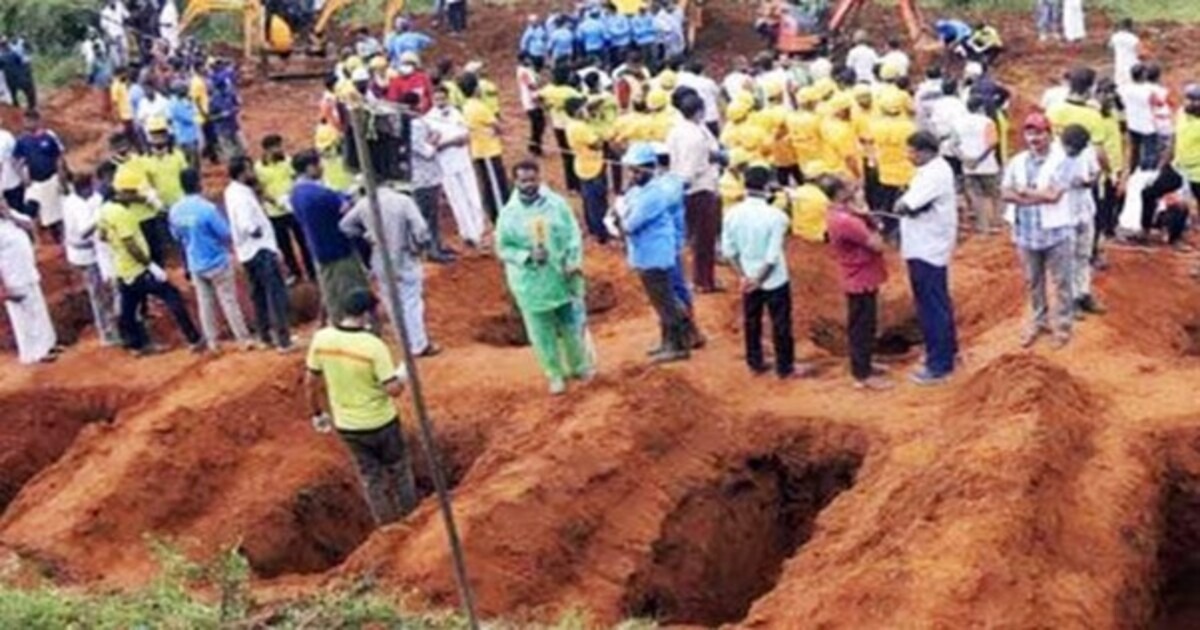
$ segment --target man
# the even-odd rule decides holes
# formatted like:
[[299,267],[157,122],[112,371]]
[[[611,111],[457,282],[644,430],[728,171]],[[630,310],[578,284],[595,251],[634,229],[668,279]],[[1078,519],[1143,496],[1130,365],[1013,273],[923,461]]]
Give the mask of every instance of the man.
[[540,364],[549,381],[551,395],[562,395],[566,390],[566,378],[575,378],[586,381],[594,377],[594,367],[586,341],[585,308],[583,304],[585,289],[582,268],[582,237],[577,223],[569,205],[561,196],[542,186],[539,163],[523,160],[513,169],[517,192],[501,212],[497,229],[497,252],[505,267],[507,284],[523,317],[527,335]]
[[26,110],[35,110],[37,106],[37,99],[36,88],[31,64],[4,36],[0,34],[0,74],[6,82],[8,92],[14,107],[20,107],[18,93],[24,96]]
[[1187,185],[1190,189],[1193,199],[1200,199],[1200,85],[1192,84],[1185,88],[1185,102],[1176,123],[1173,138],[1167,138],[1168,144],[1162,153],[1160,170],[1153,182],[1141,192],[1143,237],[1148,237],[1150,229],[1154,226],[1159,202],[1166,196]]
[[140,130],[142,138],[148,139],[151,132],[150,127],[152,121],[164,121],[168,119],[169,113],[169,101],[159,90],[152,80],[148,80],[142,83],[143,95],[136,106],[135,115],[136,126]]
[[147,129],[149,140],[150,151],[144,158],[147,177],[157,199],[162,204],[163,212],[157,213],[149,220],[148,227],[152,258],[163,266],[170,244],[170,240],[165,212],[181,200],[186,193],[182,187],[181,177],[184,170],[188,168],[188,161],[183,152],[173,146],[166,119],[155,118],[149,121]]
[[176,145],[186,157],[188,166],[196,169],[200,169],[201,131],[201,116],[194,101],[187,95],[187,85],[180,84],[171,88],[168,110],[168,117],[171,135],[174,139]]
[[869,42],[869,37],[865,31],[861,30],[855,32],[853,39],[855,46],[847,53],[846,66],[853,70],[857,82],[870,84],[876,81],[875,67],[879,64],[880,58],[878,54]]
[[990,234],[999,230],[998,204],[1000,165],[998,157],[999,136],[995,123],[984,111],[985,103],[979,96],[973,96],[967,101],[968,114],[952,122],[951,127],[956,143],[956,153],[962,163],[967,200],[975,220],[976,234]]
[[37,268],[33,239],[33,222],[28,218],[13,211],[4,202],[0,200],[0,301],[4,302],[18,350],[19,361],[23,364],[48,363],[56,360],[60,351],[54,329],[40,285],[41,276]]
[[653,308],[659,317],[662,334],[661,345],[650,356],[656,364],[688,359],[693,342],[693,327],[685,304],[678,299],[672,288],[672,270],[677,266],[682,236],[675,223],[673,208],[681,191],[672,178],[655,177],[658,155],[649,143],[635,143],[625,153],[621,164],[631,169],[633,186],[624,194],[624,212],[619,224],[628,241],[628,263],[637,272]]
[[633,44],[632,23],[629,16],[619,11],[611,11],[604,17],[608,45],[610,67],[615,67],[623,62],[627,53]]
[[566,132],[569,147],[574,156],[573,167],[583,202],[584,217],[589,235],[600,245],[606,245],[611,237],[603,220],[608,211],[608,182],[604,165],[604,140],[586,117],[586,98],[576,96],[568,99],[565,104],[565,110],[568,117]]
[[397,103],[401,102],[403,95],[410,92],[415,92],[420,97],[418,109],[420,113],[429,112],[434,103],[434,86],[433,81],[427,72],[420,67],[420,58],[415,52],[407,52],[400,55],[396,73],[389,81],[385,99]]
[[726,213],[721,236],[721,250],[740,277],[743,307],[746,362],[754,374],[764,374],[771,369],[763,357],[762,322],[764,307],[770,315],[775,356],[775,372],[780,379],[787,379],[806,375],[807,370],[796,371],[792,325],[792,305],[787,258],[784,245],[789,226],[788,217],[767,202],[769,184],[773,176],[768,167],[754,165],[746,171],[745,180],[748,198]]
[[546,126],[545,112],[539,101],[538,95],[541,80],[537,68],[538,62],[533,58],[527,55],[521,55],[516,72],[519,100],[529,122],[530,134],[528,145],[528,150],[531,154],[539,157],[543,156],[543,142]]
[[105,346],[115,345],[120,342],[117,326],[114,296],[114,273],[111,250],[96,237],[100,209],[103,202],[101,195],[95,189],[94,178],[89,172],[74,175],[71,193],[64,202],[64,242],[67,261],[79,274],[87,292],[97,334]]
[[306,150],[292,157],[293,169],[299,176],[291,195],[291,205],[311,250],[318,272],[318,279],[327,318],[331,322],[340,322],[345,314],[342,309],[349,295],[370,286],[353,244],[337,227],[348,204],[347,198],[321,183],[323,171],[320,157],[314,150]]
[[0,195],[10,208],[24,215],[24,198],[25,194],[21,170],[14,155],[16,148],[16,138],[7,130],[0,126]]
[[1146,80],[1146,66],[1140,63],[1134,65],[1130,72],[1132,82],[1118,87],[1121,104],[1124,108],[1125,119],[1131,145],[1130,175],[1138,170],[1154,170],[1158,168],[1160,155],[1159,138],[1154,112],[1154,95],[1153,86]]
[[[876,167],[878,174],[878,184],[868,183],[867,202],[873,211],[889,212],[911,180],[915,169],[907,152],[907,141],[917,131],[916,124],[905,114],[903,98],[896,93],[888,92],[880,97],[878,105],[880,116],[872,117],[868,125],[868,134],[871,139],[868,158]],[[895,237],[899,224],[894,217],[882,217],[881,233],[888,238]]]
[[[1023,127],[1028,150],[1016,156],[1006,169],[1002,199],[1014,206],[1013,221],[1013,237],[1024,268],[1032,311],[1032,320],[1021,336],[1021,347],[1030,347],[1046,332],[1052,332],[1052,345],[1056,348],[1064,347],[1070,340],[1074,312],[1072,269],[1074,253],[1075,221],[1067,191],[1071,184],[1072,159],[1066,153],[1052,148],[1051,123],[1041,114],[1033,114],[1026,118]],[[1055,308],[1051,322],[1046,295],[1046,275],[1051,276],[1055,285]]]
[[545,23],[541,21],[536,14],[530,14],[527,18],[527,25],[521,36],[518,49],[519,57],[528,62],[535,72],[540,70],[547,55],[549,44],[549,35]]
[[376,233],[371,217],[371,204],[367,198],[362,198],[344,215],[339,224],[340,230],[351,239],[366,238],[372,246],[372,269],[377,280],[381,283],[386,281],[382,247],[386,244],[397,283],[395,288],[403,313],[393,311],[393,301],[385,290],[386,306],[394,327],[403,326],[407,343],[414,356],[431,357],[441,353],[440,347],[430,341],[426,330],[424,314],[423,283],[424,274],[419,256],[429,243],[429,232],[418,207],[410,197],[385,186],[377,191],[382,223],[382,233]]
[[56,134],[45,127],[38,112],[32,110],[25,113],[24,122],[24,133],[17,139],[13,154],[19,170],[23,173],[23,180],[25,187],[25,211],[30,217],[37,216],[42,227],[48,230],[56,244],[62,241],[62,196],[65,179],[68,175],[64,147]]
[[282,137],[277,134],[268,134],[261,142],[263,156],[254,166],[254,175],[261,186],[265,212],[270,220],[275,241],[289,272],[287,282],[292,283],[306,279],[315,281],[317,276],[306,241],[290,205],[290,197],[295,179],[291,161],[285,151]]
[[466,0],[444,0],[448,22],[453,36],[458,37],[467,29],[468,9]]
[[469,129],[469,147],[476,171],[484,191],[483,197],[491,222],[496,223],[499,210],[507,201],[510,193],[508,181],[503,162],[503,146],[500,139],[501,133],[501,126],[497,111],[487,105],[481,97],[479,80],[474,74],[465,74],[459,81],[465,100],[462,110],[462,116]]
[[1035,7],[1035,18],[1039,41],[1044,42],[1050,39],[1056,40],[1061,39],[1062,27],[1062,18],[1063,0],[1037,0]]
[[711,78],[704,74],[704,65],[699,61],[690,61],[678,75],[678,88],[689,88],[695,91],[701,98],[704,108],[704,123],[715,138],[720,136],[720,103],[722,88]]
[[720,202],[717,192],[719,170],[715,162],[721,147],[710,131],[703,123],[704,105],[700,97],[693,92],[680,99],[677,108],[682,116],[669,133],[666,143],[668,149],[671,173],[683,180],[686,191],[686,216],[693,261],[693,280],[699,292],[710,293],[720,290],[715,277],[716,246],[720,223]]
[[936,385],[946,380],[955,369],[958,350],[953,306],[948,285],[948,267],[957,239],[957,192],[954,174],[949,164],[939,156],[939,140],[928,132],[918,132],[909,138],[910,159],[917,169],[907,191],[896,204],[895,213],[900,215],[901,254],[906,262],[926,350],[925,365],[911,375],[911,380],[918,385]]
[[1069,125],[1060,135],[1060,143],[1068,158],[1071,170],[1065,196],[1070,207],[1075,231],[1071,279],[1076,317],[1081,317],[1085,314],[1102,315],[1107,309],[1092,295],[1092,265],[1097,253],[1097,203],[1094,194],[1099,178],[1099,172],[1095,165],[1095,160],[1084,154],[1090,143],[1090,136],[1087,130],[1079,125]]
[[146,202],[139,192],[144,181],[131,169],[117,170],[113,183],[113,199],[102,207],[98,226],[100,238],[112,248],[115,269],[119,280],[120,306],[119,326],[126,348],[141,357],[157,352],[150,344],[144,323],[138,318],[141,307],[147,297],[153,295],[165,304],[193,351],[198,353],[204,350],[203,338],[194,325],[178,290],[169,282],[165,271],[150,258],[150,250],[141,225]]
[[1123,18],[1117,23],[1117,28],[1109,40],[1109,47],[1114,53],[1114,80],[1118,86],[1128,85],[1133,82],[1132,70],[1138,64],[1142,46],[1141,41],[1135,31],[1133,20],[1129,18]]
[[365,61],[378,54],[383,53],[383,47],[377,38],[372,35],[370,29],[364,26],[359,28],[355,34],[355,43],[354,48],[356,56]]
[[1083,5],[1083,0],[1062,0],[1062,6],[1063,28],[1063,37],[1066,42],[1071,43],[1075,43],[1083,41],[1086,36],[1086,32],[1085,15]]
[[410,53],[420,54],[435,42],[433,38],[423,33],[411,29],[411,21],[403,17],[397,17],[394,32],[387,37],[385,46],[390,64],[394,67],[399,67],[403,55]]
[[398,521],[416,507],[417,499],[410,455],[406,446],[393,398],[400,396],[408,374],[403,367],[395,368],[387,345],[368,329],[367,319],[377,306],[377,299],[367,290],[356,290],[343,297],[344,302],[336,310],[344,315],[335,323],[317,332],[309,348],[305,384],[313,417],[313,426],[322,433],[336,428],[342,440],[354,456],[367,500],[377,523],[383,525]]
[[246,158],[236,158],[229,163],[230,182],[224,192],[224,204],[229,217],[230,227],[235,253],[245,270],[255,311],[257,332],[262,345],[275,347],[278,352],[287,353],[293,350],[290,331],[288,295],[281,268],[277,233],[255,190],[255,170]]
[[[445,248],[442,242],[440,232],[440,210],[439,205],[441,186],[441,173],[437,160],[437,139],[425,119],[414,115],[410,122],[411,154],[410,152],[412,196],[428,229],[428,257],[431,262],[443,264],[455,261],[455,255]],[[401,106],[415,113],[419,103],[417,95],[410,93],[402,97]]]
[[219,68],[214,74],[209,105],[209,117],[212,123],[217,147],[225,159],[244,154],[245,150],[240,131],[240,114],[241,102],[236,90],[235,79],[229,70]]
[[197,170],[187,169],[179,176],[185,197],[170,208],[169,223],[172,236],[183,246],[191,279],[195,287],[202,332],[209,351],[218,352],[220,332],[216,316],[217,301],[236,342],[246,351],[253,346],[238,301],[236,279],[228,251],[232,241],[229,224],[216,207],[201,196],[201,178]]
[[607,39],[606,26],[598,11],[590,11],[585,15],[576,28],[576,36],[578,40],[578,46],[589,61],[599,61],[607,59],[606,50]]
[[460,237],[467,248],[478,251],[483,247],[486,224],[478,182],[472,164],[469,149],[469,129],[461,113],[450,104],[448,91],[442,85],[434,89],[434,107],[423,119],[436,141],[437,161],[442,177],[443,191],[454,215]]
[[953,79],[945,79],[943,83],[942,96],[935,101],[932,106],[930,130],[938,137],[941,149],[941,155],[951,166],[957,176],[962,175],[962,163],[955,151],[955,123],[968,115],[968,108],[960,95],[958,82]]
[[877,223],[869,214],[854,206],[855,186],[835,177],[822,177],[818,180],[822,191],[832,201],[827,216],[828,238],[832,254],[840,269],[841,287],[847,298],[847,333],[850,350],[851,373],[858,388],[872,390],[890,389],[892,385],[872,363],[872,354],[876,339],[878,290],[888,277],[884,257],[885,244]]
[[904,50],[902,40],[897,37],[890,37],[887,41],[887,51],[880,60],[880,67],[886,69],[896,77],[909,77],[911,65],[911,60],[909,56]]
[[105,4],[100,11],[100,26],[112,51],[116,65],[124,65],[129,61],[128,50],[128,40],[126,30],[126,23],[130,17],[127,9],[121,0],[106,0]]
[[573,154],[569,145],[566,129],[570,118],[566,111],[566,104],[569,99],[584,96],[571,83],[571,70],[564,66],[556,66],[552,71],[551,84],[541,88],[538,93],[539,98],[548,111],[554,136],[560,155],[563,166],[564,180],[569,191],[579,191],[579,184],[573,164]]

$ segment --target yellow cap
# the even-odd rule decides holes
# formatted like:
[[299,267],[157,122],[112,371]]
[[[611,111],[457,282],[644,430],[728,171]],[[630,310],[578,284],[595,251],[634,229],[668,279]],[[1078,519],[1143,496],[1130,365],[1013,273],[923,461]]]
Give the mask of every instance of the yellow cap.
[[658,75],[658,82],[661,88],[668,91],[673,90],[677,85],[677,76],[675,72],[671,70],[665,70]]
[[893,62],[887,62],[882,65],[879,72],[881,81],[893,81],[903,76],[899,65]]
[[819,100],[823,101],[828,99],[839,90],[838,89],[836,82],[829,78],[823,78],[815,82],[812,87],[815,89]]
[[804,178],[809,179],[819,177],[828,173],[828,170],[824,162],[819,160],[816,160],[805,163],[801,168]]
[[375,55],[369,59],[368,65],[371,70],[381,70],[388,67],[388,61],[381,55]]
[[146,127],[147,133],[164,133],[168,131],[168,123],[165,117],[161,116],[153,116],[147,120]]
[[363,60],[357,56],[350,56],[344,63],[344,67],[346,74],[349,74],[356,70],[364,67]]
[[340,135],[336,128],[328,124],[319,124],[316,130],[314,138],[314,143],[317,149],[323,152],[337,144],[340,138]]
[[137,192],[142,184],[142,180],[134,169],[126,167],[117,169],[114,177],[113,184],[114,189],[121,192]]
[[796,90],[796,98],[800,104],[813,104],[822,100],[818,89],[814,86],[806,86]]
[[753,108],[753,104],[752,100],[736,98],[728,105],[726,113],[728,118],[734,122],[739,122],[743,120],[749,115]]
[[764,83],[763,90],[766,97],[771,100],[778,100],[783,94],[785,86],[781,80],[769,80]]
[[667,92],[659,88],[653,88],[646,97],[646,105],[649,110],[654,111],[658,111],[663,109],[669,104],[669,98]]
[[852,89],[852,94],[855,99],[859,99],[865,97],[869,97],[873,96],[872,90],[869,85],[860,83],[855,85]]
[[851,109],[854,103],[850,94],[845,92],[839,92],[831,97],[828,103],[829,112],[836,113]]
[[730,167],[737,167],[749,164],[753,157],[750,152],[740,147],[734,147],[729,154],[729,163]]
[[901,92],[897,91],[885,91],[879,97],[877,101],[878,106],[881,112],[885,114],[894,115],[902,113],[905,107],[905,100]]

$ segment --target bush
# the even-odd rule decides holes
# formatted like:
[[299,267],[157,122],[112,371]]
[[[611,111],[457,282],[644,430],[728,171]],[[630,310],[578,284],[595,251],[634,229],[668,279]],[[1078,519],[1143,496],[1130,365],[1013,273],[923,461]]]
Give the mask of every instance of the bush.
[[98,24],[99,0],[0,0],[0,23],[9,35],[18,35],[25,38],[39,52],[57,52],[73,50],[84,37],[88,25]]

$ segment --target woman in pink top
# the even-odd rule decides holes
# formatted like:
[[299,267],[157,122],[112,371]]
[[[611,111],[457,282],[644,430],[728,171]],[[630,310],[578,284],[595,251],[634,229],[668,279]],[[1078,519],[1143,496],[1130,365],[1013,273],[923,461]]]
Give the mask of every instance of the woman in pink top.
[[886,279],[887,273],[883,254],[884,242],[874,219],[864,210],[852,205],[855,194],[854,185],[835,177],[824,177],[817,183],[832,201],[828,214],[827,231],[832,253],[839,266],[841,286],[847,296],[848,310],[847,332],[850,349],[851,371],[858,388],[880,390],[891,388],[892,383],[883,377],[883,371],[872,366],[872,354],[876,336],[878,290]]

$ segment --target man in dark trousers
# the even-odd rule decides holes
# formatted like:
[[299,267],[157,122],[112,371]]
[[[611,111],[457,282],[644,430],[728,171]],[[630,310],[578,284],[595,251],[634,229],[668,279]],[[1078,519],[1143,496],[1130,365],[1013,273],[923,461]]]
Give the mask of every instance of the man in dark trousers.
[[5,81],[14,106],[19,107],[18,92],[24,96],[26,110],[35,110],[37,106],[37,99],[36,88],[32,68],[29,62],[4,36],[0,35],[0,73]]

